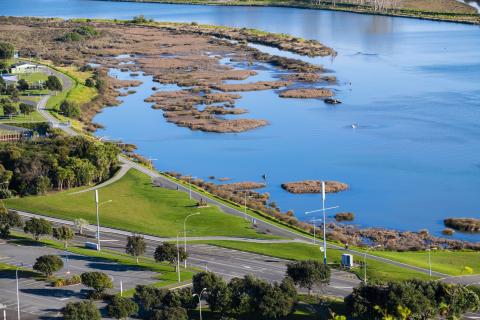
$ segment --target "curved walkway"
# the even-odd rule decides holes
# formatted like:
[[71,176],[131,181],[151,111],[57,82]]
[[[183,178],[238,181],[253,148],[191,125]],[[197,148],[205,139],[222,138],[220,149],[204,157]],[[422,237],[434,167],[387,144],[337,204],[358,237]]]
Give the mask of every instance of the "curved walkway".
[[99,189],[114,183],[121,179],[132,167],[129,163],[123,163],[120,169],[116,172],[114,176],[107,180],[99,184],[89,188],[71,193],[69,193],[69,195],[73,195],[87,192],[92,191],[96,189]]

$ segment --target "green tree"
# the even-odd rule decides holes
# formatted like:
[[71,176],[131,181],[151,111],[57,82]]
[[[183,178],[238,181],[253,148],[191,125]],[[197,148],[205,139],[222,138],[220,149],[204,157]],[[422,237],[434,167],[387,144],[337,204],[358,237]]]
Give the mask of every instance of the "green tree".
[[19,108],[21,113],[25,115],[28,115],[35,111],[35,106],[33,105],[24,103],[20,103]]
[[37,258],[35,264],[33,265],[33,269],[43,274],[48,277],[50,277],[53,273],[58,271],[63,268],[63,261],[58,256],[54,255],[44,255]]
[[0,212],[0,237],[5,239],[9,237],[10,233],[10,229],[13,227],[21,227],[23,226],[23,222],[19,214],[13,211],[8,211],[3,205],[3,203],[1,203]]
[[35,240],[38,241],[42,235],[48,235],[52,234],[52,226],[50,222],[42,218],[32,218],[26,222],[24,226],[24,232],[32,234]]
[[71,102],[66,100],[64,101],[63,101],[60,107],[61,112],[66,116],[72,118],[77,118],[79,117],[81,112],[80,109],[80,108],[77,103]]
[[61,82],[59,78],[53,75],[50,75],[45,83],[45,85],[49,90],[54,91],[62,91],[63,89],[62,83]]
[[90,78],[88,78],[87,80],[86,78],[85,85],[85,86],[90,87],[95,87],[95,83],[94,79]]
[[36,177],[34,182],[35,194],[37,194],[42,195],[47,193],[51,186],[51,182],[49,178],[46,176],[41,175],[37,177]]
[[138,312],[138,306],[135,302],[128,298],[116,296],[113,297],[107,307],[108,312],[109,316],[118,319],[123,319],[133,315]]
[[64,242],[64,247],[67,248],[68,246],[68,241],[74,238],[74,233],[72,229],[70,227],[66,226],[60,226],[62,227],[54,228],[53,229],[53,237],[59,240]]
[[[174,244],[166,242],[164,242],[156,248],[154,255],[155,260],[158,262],[162,262],[166,261],[172,264],[176,263],[177,261],[177,246]],[[180,262],[184,261],[188,257],[183,247],[180,246],[178,249],[178,254],[180,258]]]
[[29,85],[28,83],[25,79],[21,79],[17,82],[17,86],[18,90],[23,91],[27,90],[29,89]]
[[314,285],[322,287],[330,283],[330,279],[331,273],[330,268],[326,265],[319,261],[313,260],[305,260],[301,261],[293,262],[287,265],[287,274],[293,281],[297,285],[304,288],[308,289],[310,294]]
[[188,318],[187,312],[184,308],[180,307],[168,307],[170,308],[165,308],[160,310],[156,310],[153,314],[153,316],[149,319],[154,320],[187,320]]
[[110,278],[106,273],[100,272],[86,272],[81,274],[81,280],[84,285],[91,288],[97,293],[103,293],[105,290],[113,287],[113,284]]
[[0,59],[5,60],[14,58],[15,48],[11,43],[5,42],[0,42]]
[[127,239],[126,249],[126,253],[131,255],[135,257],[136,259],[136,263],[138,264],[139,255],[140,256],[144,254],[146,249],[146,243],[143,237],[143,236],[138,235],[134,234],[132,236],[128,236]]
[[216,286],[220,284],[225,284],[225,283],[221,277],[212,272],[200,272],[196,274],[195,274],[192,279],[193,287],[193,291],[198,294],[205,288],[209,291]]
[[4,104],[3,107],[3,112],[5,116],[10,116],[14,115],[18,113],[18,111],[17,107],[13,104],[9,103],[10,104]]
[[63,320],[101,320],[101,315],[99,311],[95,305],[90,301],[83,301],[79,302],[69,302],[62,310]]

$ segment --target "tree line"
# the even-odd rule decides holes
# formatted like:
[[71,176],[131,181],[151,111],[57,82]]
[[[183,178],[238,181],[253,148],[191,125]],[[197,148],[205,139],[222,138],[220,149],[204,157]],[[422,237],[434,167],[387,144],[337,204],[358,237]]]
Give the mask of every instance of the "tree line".
[[89,185],[109,178],[117,168],[119,149],[112,144],[94,141],[85,137],[78,136],[74,137],[55,136],[49,138],[32,141],[25,141],[13,143],[5,143],[0,145],[0,198],[5,198],[15,195],[22,196],[44,194],[53,188],[61,190],[73,187]]

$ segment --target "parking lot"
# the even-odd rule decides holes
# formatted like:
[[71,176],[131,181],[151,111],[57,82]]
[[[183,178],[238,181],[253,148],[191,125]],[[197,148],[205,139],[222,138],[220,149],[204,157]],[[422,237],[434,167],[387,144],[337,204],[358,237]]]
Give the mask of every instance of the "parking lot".
[[[114,284],[114,290],[120,291],[120,281],[124,290],[133,288],[139,284],[148,284],[158,281],[153,277],[157,274],[150,271],[146,271],[136,267],[121,265],[107,260],[74,254],[43,246],[30,245],[19,245],[3,243],[0,246],[0,262],[28,268],[32,267],[37,257],[47,254],[60,255],[64,261],[64,267],[55,276],[64,277],[91,271],[98,271],[107,273],[111,278]],[[86,297],[86,288],[82,285],[77,285],[55,288],[46,282],[34,279],[26,271],[19,271],[19,286],[20,308],[22,312],[22,319],[35,318],[40,315],[45,318],[58,316],[61,309],[70,301],[77,301]],[[16,314],[16,284],[15,271],[0,273],[0,304],[6,305],[10,313]]]

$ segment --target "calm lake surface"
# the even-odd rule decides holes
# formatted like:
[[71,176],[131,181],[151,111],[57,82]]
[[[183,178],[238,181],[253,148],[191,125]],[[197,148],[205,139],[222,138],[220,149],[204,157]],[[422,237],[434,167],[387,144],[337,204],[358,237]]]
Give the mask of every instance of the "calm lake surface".
[[[107,127],[97,134],[137,144],[142,155],[156,159],[155,164],[159,170],[173,170],[203,178],[210,176],[229,177],[236,181],[251,180],[258,181],[265,172],[269,178],[266,190],[283,210],[293,209],[299,218],[308,219],[302,212],[320,208],[320,195],[290,195],[280,188],[280,183],[303,179],[330,179],[350,183],[351,191],[328,196],[327,205],[340,205],[342,210],[356,213],[356,223],[365,226],[379,226],[404,230],[417,230],[425,228],[438,235],[443,228],[443,219],[449,216],[480,217],[480,30],[478,26],[336,12],[281,8],[224,7],[111,2],[80,0],[17,0],[0,2],[0,15],[111,18],[127,19],[140,14],[162,21],[195,21],[201,23],[257,28],[275,32],[282,32],[309,39],[316,39],[338,51],[336,59],[309,59],[313,63],[323,64],[339,78],[339,84],[334,87],[343,104],[334,107],[315,100],[279,99],[275,93],[267,91],[245,93],[237,105],[249,109],[251,117],[268,119],[270,126],[240,134],[222,134],[195,132],[165,122],[161,111],[152,109],[142,101],[151,93],[151,78],[141,77],[145,82],[135,95],[123,98],[124,103],[119,107],[106,109],[94,119]],[[259,78],[275,77],[275,71],[265,66],[253,66],[261,71]],[[480,235],[456,234],[456,238],[480,241]],[[116,72],[119,77],[129,76]],[[357,129],[350,128],[355,122]]]

